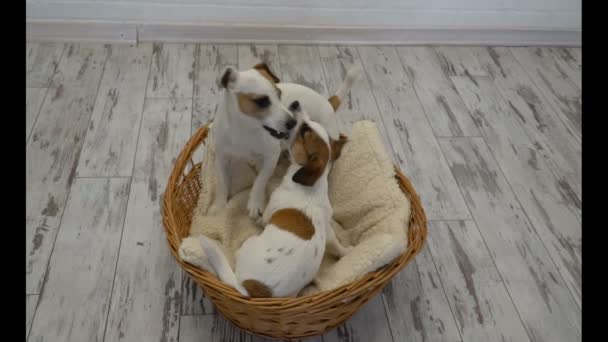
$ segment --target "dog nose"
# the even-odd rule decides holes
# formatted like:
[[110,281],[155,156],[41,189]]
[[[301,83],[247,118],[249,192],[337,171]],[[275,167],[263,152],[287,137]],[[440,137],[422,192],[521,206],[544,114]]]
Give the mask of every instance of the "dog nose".
[[289,110],[293,112],[301,110],[300,109],[300,105],[299,101],[296,100],[291,103],[289,107]]
[[298,121],[292,118],[290,119],[286,122],[286,127],[289,131],[290,130],[294,127],[295,127],[295,126],[297,122]]

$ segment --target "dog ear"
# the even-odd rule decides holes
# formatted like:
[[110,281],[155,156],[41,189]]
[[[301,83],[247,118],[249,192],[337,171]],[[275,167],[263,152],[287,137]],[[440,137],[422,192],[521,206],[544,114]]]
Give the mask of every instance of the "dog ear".
[[331,151],[332,161],[334,161],[340,157],[343,146],[345,145],[348,140],[346,136],[342,134],[340,134],[338,140],[329,139],[331,140],[330,147],[331,145]]
[[313,186],[317,180],[322,175],[325,168],[326,162],[322,161],[322,160],[317,153],[308,156],[308,162],[303,166],[293,175],[292,180],[296,183],[306,186]]
[[254,69],[258,70],[264,77],[275,83],[280,83],[280,79],[272,72],[266,63],[259,63],[254,66]]
[[319,177],[321,177],[329,160],[329,149],[326,143],[307,125],[303,124],[298,133],[298,135],[292,147],[292,155],[295,161],[302,166],[299,170],[294,173],[292,180],[296,183],[306,186],[313,186]]
[[234,83],[236,82],[238,74],[232,67],[227,67],[222,74],[219,84],[220,83],[220,88],[231,89],[234,87]]

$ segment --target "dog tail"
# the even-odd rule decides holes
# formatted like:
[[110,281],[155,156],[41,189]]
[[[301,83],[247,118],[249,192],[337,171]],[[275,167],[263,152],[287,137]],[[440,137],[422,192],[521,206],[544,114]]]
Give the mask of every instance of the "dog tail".
[[216,241],[210,239],[204,236],[200,236],[199,239],[212,267],[213,267],[220,280],[233,287],[239,292],[245,296],[249,296],[249,294],[245,288],[240,284],[225,255],[221,248]]
[[358,79],[362,72],[362,67],[359,63],[349,69],[344,80],[340,86],[335,94],[328,99],[334,110],[334,113],[338,109],[342,101],[346,98],[352,87],[355,81]]

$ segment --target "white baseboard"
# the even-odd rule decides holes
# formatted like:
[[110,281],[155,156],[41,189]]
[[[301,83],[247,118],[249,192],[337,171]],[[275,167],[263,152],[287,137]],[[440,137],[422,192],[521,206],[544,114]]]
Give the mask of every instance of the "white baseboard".
[[500,45],[504,46],[529,45],[581,46],[581,34],[577,31],[509,29],[483,29],[383,28],[355,27],[336,27],[256,26],[232,25],[213,26],[197,25],[144,24],[138,26],[138,41],[195,42],[238,42],[306,44],[308,43],[323,44],[403,45]]
[[48,41],[77,42],[82,41],[104,43],[122,43],[133,44],[137,42],[137,31],[136,24],[113,22],[87,21],[59,20],[28,20],[26,22],[26,39],[29,41]]
[[110,22],[59,20],[26,20],[26,38],[31,41],[85,41],[111,43],[132,43],[148,41],[170,42],[225,43],[264,43],[321,44],[410,45],[455,45],[538,46],[546,45],[557,46],[581,46],[581,31],[548,29],[450,28],[387,28],[351,27],[283,26],[243,25],[227,25],[171,24],[164,24],[129,22]]

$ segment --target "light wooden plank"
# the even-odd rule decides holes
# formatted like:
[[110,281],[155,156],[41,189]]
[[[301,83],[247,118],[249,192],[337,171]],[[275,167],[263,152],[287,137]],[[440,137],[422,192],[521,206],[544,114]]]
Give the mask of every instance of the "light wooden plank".
[[30,42],[26,42],[26,47],[25,51],[26,55],[26,71],[32,68],[34,60],[35,52],[39,44],[39,43]]
[[554,47],[550,47],[545,50],[554,57],[557,64],[556,67],[560,72],[564,74],[576,85],[579,90],[582,89],[582,58],[580,48]]
[[372,91],[376,100],[390,140],[394,147],[400,145],[403,149],[403,160],[399,160],[399,165],[411,180],[419,193],[429,219],[469,219],[470,215],[431,128],[411,85],[402,81],[407,79],[396,51],[393,47],[380,46],[376,47],[358,47],[359,52],[369,79]]
[[578,341],[581,337],[581,312],[542,243],[511,190],[482,138],[439,139],[443,149],[483,237],[528,332],[533,340],[564,341]]
[[211,100],[212,97],[207,97],[205,98],[198,98],[193,100],[193,112],[192,125],[191,130],[193,134],[201,127],[207,124],[211,121],[213,121],[218,111],[220,98]]
[[26,295],[26,341],[29,336],[32,321],[34,317],[38,303],[39,295]]
[[560,181],[555,178],[543,160],[538,157],[533,142],[529,140],[522,128],[509,120],[500,119],[513,117],[515,114],[488,78],[451,77],[465,103],[481,125],[485,138],[492,153],[539,236],[558,268],[579,306],[581,298],[581,233],[580,214],[577,210],[578,206],[560,191]]
[[238,46],[238,64],[240,69],[245,69],[250,68],[259,63],[266,63],[276,76],[281,77],[281,68],[279,54],[277,45],[255,44],[242,44]]
[[198,58],[195,75],[194,90],[195,98],[206,98],[211,97],[211,99],[220,98],[220,91],[218,86],[223,69],[229,66],[233,67],[237,67],[238,63],[238,57],[237,46],[234,44],[201,44],[199,47]]
[[442,70],[438,58],[431,47],[399,47],[397,50],[405,69],[409,81],[413,86],[433,130],[436,136],[479,136],[480,132],[453,86]]
[[[292,82],[309,86],[324,96],[329,97],[329,88],[324,76],[324,71],[318,48],[311,46],[279,46],[279,54],[281,62],[281,72],[285,82]],[[374,315],[379,312],[383,314],[364,329],[362,326],[348,325],[346,329],[350,329],[358,335],[364,336],[367,333],[363,330],[370,329],[379,331],[384,329],[388,329],[384,306],[381,300],[377,298],[360,310],[365,311],[369,311],[369,313],[362,313],[362,315]],[[343,122],[339,122],[338,127],[340,131],[347,132],[348,127]],[[335,77],[340,75],[333,74],[331,84],[335,86]],[[331,341],[332,339],[325,338],[326,341]],[[344,77],[345,74],[340,76]]]
[[576,67],[579,68],[582,70],[582,49],[579,47],[572,47],[570,48],[566,48],[566,49],[571,57],[573,58],[573,62],[580,67]]
[[444,292],[443,286],[428,249],[426,246],[406,268],[399,272],[383,290],[383,295],[389,323],[395,341],[423,341],[450,342],[462,340],[453,315]]
[[183,272],[182,279],[182,296],[181,315],[205,315],[214,314],[217,312],[213,304],[204,294],[202,290],[196,282],[185,272]]
[[26,88],[26,142],[30,135],[34,126],[34,124],[38,115],[45,96],[47,92],[47,88]]
[[[52,78],[49,87],[56,90],[60,85],[77,85],[88,84],[90,81],[89,73],[94,72],[103,72],[103,68],[111,49],[111,45],[104,45],[89,43],[84,44],[70,44],[66,45],[64,52]],[[98,76],[95,86],[99,86],[100,75]]]
[[560,180],[559,189],[574,203],[580,208],[582,193],[581,143],[577,137],[562,120],[558,117],[544,97],[538,91],[526,72],[507,49],[497,48],[476,48],[472,50],[485,69],[492,74],[495,85],[506,101],[512,115],[502,116],[504,120],[512,120],[518,122],[522,126],[532,142],[536,151],[550,167],[553,174]]
[[179,342],[222,342],[226,341],[235,342],[251,342],[251,335],[240,329],[235,326],[220,315],[199,315],[197,316],[185,316],[181,317],[179,337]]
[[[535,47],[515,47],[509,49],[527,72],[540,91],[563,117],[574,129],[580,135],[582,135],[582,101],[580,88],[578,88],[560,68],[553,56],[545,48]],[[495,49],[500,54],[505,49]]]
[[107,177],[130,176],[132,171],[133,163],[146,89],[146,84],[150,67],[152,48],[151,44],[140,44],[136,46],[122,45],[113,46],[111,54],[108,59],[99,90],[96,103],[88,129],[76,175],[82,177]]
[[129,178],[89,178],[76,180],[73,185],[49,266],[46,284],[41,294],[36,316],[33,322],[29,341],[101,341],[103,337],[122,230],[129,189]]
[[474,76],[489,76],[476,59],[470,47],[456,46],[439,46],[434,48],[436,53],[442,70],[448,76],[465,76],[469,75]]
[[175,341],[178,336],[179,318],[180,312],[182,271],[170,252],[162,225],[161,210],[162,195],[168,178],[176,158],[189,137],[191,121],[191,100],[146,100],[144,110],[125,222],[109,314],[105,341],[135,341],[148,340]]
[[324,80],[323,71],[320,65],[320,58],[317,46],[303,45],[279,45],[280,67],[282,71],[283,78],[282,82],[288,82],[300,84],[311,88],[323,96],[328,98],[330,95]]
[[[580,48],[578,53],[571,53],[572,49],[565,47],[553,47],[544,46],[540,47],[511,47],[509,49],[525,69],[537,75],[530,75],[534,79],[541,76],[546,77],[547,81],[555,82],[559,84],[561,89],[566,90],[570,93],[575,93],[580,92],[581,73],[582,63],[580,56]],[[576,76],[572,79],[569,75]],[[562,66],[566,66],[565,70]]]
[[[545,81],[540,79],[544,77],[548,82],[547,75],[538,76],[533,65],[521,64],[516,60],[511,50],[504,48],[487,47],[485,48],[473,48],[472,51],[490,75],[497,79],[497,85],[500,81],[505,84],[506,89],[513,88],[513,91],[519,91],[524,97],[528,93],[534,94],[534,98],[527,102],[533,102],[541,103],[539,110],[545,109],[544,113],[537,115],[537,121],[547,117],[558,117],[564,121],[568,129],[569,133],[575,136],[580,142],[581,136],[581,120],[582,116],[580,108],[580,97],[560,98],[561,95],[552,93],[553,89],[546,86]],[[571,84],[564,86],[565,82],[561,82],[555,87],[563,92],[571,91],[574,86]],[[516,75],[511,75],[518,67],[524,71],[520,72]],[[520,74],[526,75],[522,78]],[[524,66],[531,69],[524,69]],[[532,95],[527,95],[527,97],[532,97]]]
[[352,317],[344,324],[323,335],[323,342],[365,342],[369,341],[382,342],[386,342],[393,341],[390,328],[388,324],[381,296],[377,296],[367,303]]
[[238,47],[238,62],[237,66],[239,70],[246,70],[259,63],[266,63],[274,74],[282,81],[283,74],[282,67],[280,62],[279,49],[277,45],[253,44],[240,44]]
[[582,65],[582,48],[580,47],[569,47],[571,48],[566,48],[577,64]]
[[[219,103],[223,100],[223,94],[219,87],[219,80],[224,69],[229,66],[236,67],[238,58],[236,45],[232,44],[221,45],[207,44],[201,44],[197,49],[197,60],[194,85],[194,91],[192,123],[192,135],[202,126],[214,119],[219,107]],[[204,156],[204,148],[200,148],[194,152],[192,159],[196,162],[200,162]]]
[[108,49],[102,45],[70,44],[58,67],[49,92],[45,99],[35,126],[26,147],[26,236],[27,240],[26,255],[26,290],[30,295],[39,293],[70,185],[74,177],[82,143],[91,114]]
[[[215,98],[213,96],[202,98],[197,98],[193,99],[193,106],[191,128],[191,134],[195,134],[198,129],[214,119],[219,107],[220,95]],[[194,152],[191,158],[194,163],[202,162],[205,154],[205,145],[201,144]]]
[[[218,313],[213,315],[195,315],[181,316],[180,323],[179,342],[185,342],[194,341],[198,342],[202,341],[207,342],[229,342],[263,342],[278,341],[275,339],[266,338],[254,335],[235,326]],[[295,342],[324,342],[321,336],[309,338],[292,340]]]
[[[389,140],[384,125],[374,98],[371,93],[370,85],[364,73],[353,85],[346,99],[344,99],[336,114],[337,125],[345,132],[350,132],[353,123],[362,120],[370,120],[376,123],[382,140],[387,151],[391,151],[393,148]],[[330,94],[334,94],[343,82],[347,72],[354,64],[362,64],[355,46],[335,46],[327,45],[325,46],[318,46],[324,73]]]
[[473,221],[430,221],[428,229],[434,233],[427,237],[429,249],[435,261],[449,300],[457,320],[464,341],[513,341],[521,342],[530,340],[500,276],[478,230]]
[[64,44],[58,43],[28,43],[26,46],[26,87],[38,87],[43,88],[48,87],[51,79],[58,65],[64,49]]
[[201,44],[198,53],[198,59],[195,76],[195,106],[193,114],[192,131],[193,132],[213,118],[218,109],[218,105],[223,98],[223,93],[219,88],[219,81],[223,69],[229,66],[233,67],[237,67],[237,46],[233,44],[223,45],[217,45]]
[[193,97],[193,87],[196,53],[195,44],[177,44],[153,43],[152,64],[150,72],[150,77],[147,88],[147,98],[162,98],[181,99]]

